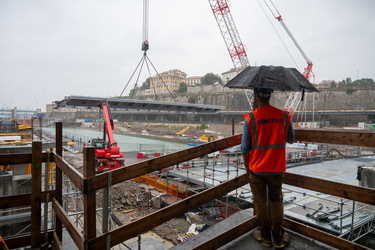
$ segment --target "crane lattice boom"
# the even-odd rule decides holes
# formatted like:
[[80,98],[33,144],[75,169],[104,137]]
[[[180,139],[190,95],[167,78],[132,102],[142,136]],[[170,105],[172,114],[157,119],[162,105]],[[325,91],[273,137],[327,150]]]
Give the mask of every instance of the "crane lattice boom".
[[[241,40],[232,16],[227,2],[226,0],[209,0],[210,5],[218,25],[227,48],[235,69],[238,73],[250,65],[245,48]],[[253,92],[250,90],[244,92],[250,107],[252,110],[252,106]]]
[[[303,75],[309,82],[312,75],[313,76],[314,76],[312,70],[313,64],[311,60],[309,59],[296,40],[284,22],[281,15],[274,4],[273,4],[272,0],[270,0],[270,3],[275,11],[276,12],[272,11],[271,6],[267,4],[268,3],[264,0],[264,4],[265,3],[272,14],[280,23],[297,48],[306,61],[307,62],[307,66],[304,70]],[[284,107],[285,110],[289,111],[289,112],[292,118],[294,114],[294,113],[297,109],[300,102],[301,101],[302,93],[298,92],[292,92],[289,97]]]
[[234,67],[238,72],[250,65],[243,43],[242,43],[238,32],[230,11],[228,4],[226,0],[209,0],[210,5],[218,25],[226,45],[232,61],[234,65]]

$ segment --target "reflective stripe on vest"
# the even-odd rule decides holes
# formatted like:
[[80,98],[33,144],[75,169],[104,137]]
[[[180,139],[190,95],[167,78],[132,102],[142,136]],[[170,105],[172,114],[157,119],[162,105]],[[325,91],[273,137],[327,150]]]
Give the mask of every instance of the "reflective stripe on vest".
[[[281,144],[262,145],[260,147],[258,144],[258,135],[256,123],[256,120],[253,112],[249,113],[251,120],[250,118],[252,128],[254,133],[254,142],[251,149],[258,150],[276,149],[280,149],[285,148],[285,143]],[[284,118],[284,131],[288,131],[288,116],[287,112],[283,110]],[[286,135],[287,137],[287,132]]]

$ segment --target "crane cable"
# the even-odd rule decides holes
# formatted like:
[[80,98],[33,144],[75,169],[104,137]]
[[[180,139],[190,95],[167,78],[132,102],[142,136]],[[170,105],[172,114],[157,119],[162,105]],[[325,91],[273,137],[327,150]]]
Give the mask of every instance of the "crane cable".
[[145,61],[148,70],[150,82],[150,89],[154,87],[154,92],[156,100],[158,99],[157,93],[155,88],[156,87],[151,85],[151,75],[150,68],[148,64],[148,62],[149,62],[155,71],[162,82],[164,86],[168,91],[171,96],[175,102],[177,102],[175,98],[164,81],[163,79],[158,72],[147,55],[147,51],[149,48],[148,34],[149,12],[149,2],[148,0],[144,0],[143,3],[143,30],[142,37],[143,41],[142,46],[142,51],[144,51],[143,55],[136,68],[125,86],[122,91],[119,97],[122,97],[122,95],[129,84],[135,73],[140,65],[141,65],[133,90],[134,90],[131,94],[131,99],[133,99],[137,86],[144,63]]
[[[269,18],[263,6],[260,1],[261,0],[257,0],[257,1],[265,16],[271,25],[273,29],[279,38],[287,52],[291,58],[294,63],[296,68],[297,68],[299,72],[300,70],[297,63],[289,50],[286,45],[282,38],[278,32],[273,24],[273,23]],[[266,2],[267,1],[263,0],[266,5],[274,17],[276,18],[275,14]],[[271,0],[272,5],[274,6],[272,2]],[[275,6],[276,11],[278,12],[276,8]]]

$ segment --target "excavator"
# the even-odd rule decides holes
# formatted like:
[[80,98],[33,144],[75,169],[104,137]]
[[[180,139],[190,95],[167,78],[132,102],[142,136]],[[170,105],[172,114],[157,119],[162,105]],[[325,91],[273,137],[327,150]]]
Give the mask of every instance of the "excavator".
[[187,127],[178,132],[176,132],[176,135],[181,136],[187,136],[183,133],[189,129],[189,127]]
[[[120,149],[114,139],[113,132],[114,125],[110,108],[109,104],[107,102],[103,101],[100,105],[103,112],[104,124],[103,139],[97,138],[92,140],[92,144],[95,148],[96,166],[96,172],[99,173],[106,171],[117,169],[125,166],[125,161],[123,155],[120,151]],[[108,141],[106,140],[106,136],[108,136]]]

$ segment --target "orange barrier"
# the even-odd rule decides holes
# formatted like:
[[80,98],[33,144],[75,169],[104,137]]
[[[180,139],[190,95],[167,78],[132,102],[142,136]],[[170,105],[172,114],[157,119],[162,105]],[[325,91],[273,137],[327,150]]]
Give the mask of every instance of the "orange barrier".
[[153,187],[159,191],[167,194],[173,197],[183,199],[192,195],[193,195],[193,193],[187,190],[188,186],[183,184],[179,184],[179,186],[176,185],[159,178],[159,177],[153,175],[147,174],[133,179],[138,182],[143,182]]

